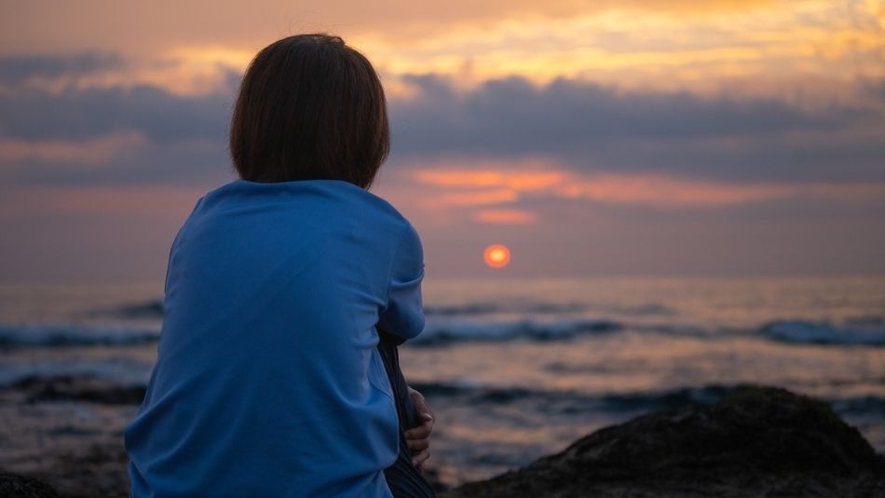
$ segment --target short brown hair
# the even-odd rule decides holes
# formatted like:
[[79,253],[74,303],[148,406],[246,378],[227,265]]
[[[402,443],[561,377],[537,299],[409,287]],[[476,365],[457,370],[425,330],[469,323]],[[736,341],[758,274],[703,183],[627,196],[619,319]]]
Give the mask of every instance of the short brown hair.
[[330,179],[347,181],[363,188],[368,188],[389,151],[390,137],[384,92],[377,75],[370,62],[338,37],[322,34],[304,34],[281,39],[260,51],[251,63],[243,79],[233,113],[230,134],[230,150],[234,165],[242,179],[258,182],[275,182],[314,179]]

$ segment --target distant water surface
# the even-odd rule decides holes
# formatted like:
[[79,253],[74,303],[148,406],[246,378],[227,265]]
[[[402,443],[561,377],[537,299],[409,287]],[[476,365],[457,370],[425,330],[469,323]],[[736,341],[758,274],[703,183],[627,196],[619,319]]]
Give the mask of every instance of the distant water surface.
[[[585,433],[650,411],[716,401],[743,382],[781,386],[827,400],[881,452],[885,452],[885,277],[750,278],[626,278],[491,280],[428,280],[425,285],[426,331],[400,351],[406,377],[428,397],[439,419],[433,439],[432,467],[450,484],[482,478],[525,464],[542,455],[559,450]],[[0,386],[10,386],[27,378],[49,378],[63,375],[107,379],[122,386],[145,385],[153,362],[162,314],[162,284],[136,283],[111,285],[45,286],[0,285]],[[134,406],[100,407],[102,424],[120,429],[134,413]],[[11,423],[7,432],[34,426]],[[77,409],[84,413],[98,408],[85,403]]]

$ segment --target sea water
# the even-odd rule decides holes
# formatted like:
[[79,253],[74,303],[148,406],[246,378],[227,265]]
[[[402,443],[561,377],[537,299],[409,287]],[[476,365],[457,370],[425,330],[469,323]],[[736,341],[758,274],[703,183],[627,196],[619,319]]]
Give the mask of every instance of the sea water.
[[[762,384],[783,387],[826,400],[881,453],[885,451],[885,276],[783,278],[765,277],[522,279],[426,280],[425,287],[426,330],[419,338],[401,347],[401,361],[407,380],[427,397],[437,417],[429,466],[447,485],[483,478],[524,465],[541,456],[560,450],[591,431],[655,410],[674,408],[692,403],[714,403],[741,384]],[[8,388],[34,378],[85,377],[103,379],[122,386],[144,386],[151,370],[162,317],[162,284],[135,283],[110,285],[0,285],[0,387]],[[32,438],[0,433],[10,444],[0,448],[0,459],[40,449],[15,447],[54,437],[73,445],[99,427],[108,427],[106,437],[116,437],[138,407],[130,405],[97,406],[93,403],[68,403],[58,407],[59,416],[75,418],[66,422],[69,432]],[[18,420],[34,406],[1,406],[0,413],[7,423],[0,430],[22,434],[52,425]],[[52,420],[54,409],[42,409],[41,416]]]

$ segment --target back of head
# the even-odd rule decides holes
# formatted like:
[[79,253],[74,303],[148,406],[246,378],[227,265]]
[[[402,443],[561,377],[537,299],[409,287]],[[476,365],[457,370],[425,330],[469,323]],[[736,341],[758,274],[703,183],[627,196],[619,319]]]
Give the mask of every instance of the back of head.
[[258,53],[245,74],[233,113],[230,136],[230,150],[234,165],[242,179],[257,182],[274,182],[315,179],[329,179],[346,181],[368,189],[389,150],[390,138],[384,93],[376,73],[368,60],[337,37],[321,34],[308,34],[288,37],[275,42]]

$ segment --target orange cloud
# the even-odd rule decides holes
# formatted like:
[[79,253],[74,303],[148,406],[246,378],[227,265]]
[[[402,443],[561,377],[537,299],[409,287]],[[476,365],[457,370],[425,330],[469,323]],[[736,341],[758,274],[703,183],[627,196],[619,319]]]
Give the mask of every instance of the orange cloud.
[[439,203],[450,206],[471,206],[495,204],[514,202],[519,199],[516,191],[504,189],[497,189],[495,190],[488,190],[464,192],[446,192],[441,194],[433,199],[434,204]]
[[8,2],[0,19],[0,48],[22,52],[49,52],[72,51],[97,47],[123,47],[125,52],[153,53],[178,46],[206,45],[221,42],[256,50],[268,42],[268,37],[280,37],[292,33],[326,31],[351,36],[370,34],[384,36],[393,44],[412,42],[426,36],[480,29],[507,19],[530,21],[541,24],[614,10],[626,11],[635,17],[656,13],[667,14],[681,19],[712,16],[759,9],[780,3],[769,0],[604,0],[482,0],[451,0],[444,2],[404,2],[400,0],[381,0],[373,2],[358,0],[326,0],[322,1],[260,0],[245,2],[234,0],[217,0],[209,9],[204,0],[154,0],[150,2],[108,2],[100,0],[46,0],[39,2]]
[[[789,198],[823,199],[839,202],[866,202],[885,197],[885,184],[845,184],[743,183],[695,179],[655,173],[595,173],[587,174],[571,171],[511,171],[489,168],[486,169],[422,170],[414,173],[413,178],[435,189],[422,197],[422,204],[432,209],[438,209],[445,206],[462,207],[516,204],[523,196],[540,194],[612,204],[641,205],[667,209],[729,206]],[[478,221],[494,223],[524,223],[536,221],[535,215],[518,209],[504,208],[475,211],[472,218]]]
[[[456,207],[511,204],[518,201],[521,195],[525,193],[545,191],[562,182],[565,177],[564,173],[553,171],[506,171],[491,169],[472,170],[458,169],[456,170],[421,170],[413,173],[413,178],[422,183],[433,187],[435,191],[422,199],[421,204],[431,209],[438,209],[443,206]],[[472,217],[476,221],[501,224],[518,224],[534,222],[536,218],[534,214],[519,210],[505,209],[475,211]]]
[[425,170],[417,171],[414,175],[420,182],[440,187],[471,188],[480,188],[499,187],[521,192],[544,190],[563,181],[564,174],[556,171],[507,171],[487,169],[475,170],[458,169],[456,170]]
[[515,209],[490,209],[486,210],[480,210],[473,213],[472,218],[476,221],[493,224],[531,224],[536,222],[538,218],[534,213],[525,210]]
[[[84,0],[72,7],[68,1],[49,2],[55,15],[46,17],[47,2],[15,2],[0,19],[0,54],[68,53],[101,47],[135,61],[125,68],[100,74],[33,83],[52,88],[152,84],[179,95],[211,92],[228,85],[227,72],[243,70],[253,54],[274,38],[300,32],[325,31],[341,33],[349,42],[367,54],[385,77],[385,85],[392,96],[407,97],[414,92],[401,77],[406,74],[432,73],[446,75],[466,87],[515,74],[542,85],[560,77],[588,80],[628,89],[645,88],[707,92],[773,93],[785,99],[807,85],[810,75],[840,84],[842,93],[853,91],[859,70],[865,78],[885,76],[881,55],[885,49],[883,10],[877,2],[853,2],[836,10],[828,0],[773,1],[769,0],[634,0],[574,1],[494,0],[479,2],[460,0],[429,5],[388,0],[366,4],[350,0],[293,4],[282,0],[264,0],[246,5],[229,0],[208,11],[194,1],[159,0],[138,5]],[[752,84],[734,84],[738,79]]]

